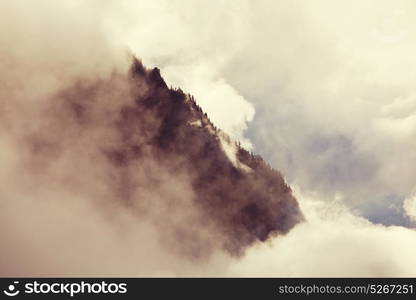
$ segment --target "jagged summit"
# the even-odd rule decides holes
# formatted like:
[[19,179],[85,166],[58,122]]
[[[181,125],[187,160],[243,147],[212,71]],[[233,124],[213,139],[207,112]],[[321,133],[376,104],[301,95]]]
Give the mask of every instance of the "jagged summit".
[[[158,126],[153,128],[146,143],[151,146],[155,155],[159,157],[174,157],[175,168],[186,169],[191,175],[192,187],[195,192],[194,202],[208,213],[216,228],[225,238],[223,246],[232,253],[241,253],[242,249],[256,240],[265,241],[270,235],[286,232],[302,219],[297,203],[280,173],[270,168],[261,157],[252,155],[231,139],[223,132],[214,126],[207,116],[197,104],[194,98],[178,89],[169,89],[160,74],[157,68],[147,71],[139,60],[134,59],[130,74],[131,82],[146,82],[149,88],[145,94],[137,97],[135,110],[152,116],[158,120]],[[125,122],[138,122],[143,119],[138,115],[136,119],[126,118]],[[136,127],[131,124],[127,128]]]
[[303,219],[297,202],[280,173],[269,167],[261,158],[246,151],[213,124],[191,95],[187,95],[180,89],[168,88],[158,69],[147,70],[139,60],[134,58],[129,71],[125,73],[114,73],[106,79],[86,78],[64,88],[44,102],[42,109],[42,121],[22,138],[25,143],[27,165],[25,169],[42,183],[43,177],[47,185],[53,177],[53,185],[101,204],[96,207],[110,214],[107,209],[113,205],[121,206],[139,222],[146,222],[157,228],[161,244],[186,257],[201,259],[220,249],[234,255],[241,255],[247,247],[258,241],[264,241],[270,236],[285,233]]

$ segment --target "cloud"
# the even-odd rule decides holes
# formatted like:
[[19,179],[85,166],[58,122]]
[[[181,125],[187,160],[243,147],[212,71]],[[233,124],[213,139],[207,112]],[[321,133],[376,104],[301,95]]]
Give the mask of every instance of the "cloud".
[[381,203],[391,195],[402,197],[408,194],[414,185],[416,157],[411,150],[415,145],[414,77],[416,61],[413,54],[416,44],[411,37],[416,32],[413,15],[416,7],[411,1],[362,1],[358,2],[336,1],[294,1],[290,3],[271,1],[251,2],[250,30],[245,32],[246,46],[227,61],[223,70],[224,77],[236,90],[256,107],[256,114],[248,129],[248,135],[258,152],[271,161],[273,166],[281,170],[290,181],[298,182],[303,188],[318,191],[323,195],[341,193],[346,195],[346,204],[358,208],[375,199]]
[[258,245],[250,249],[245,258],[229,266],[227,273],[228,276],[292,277],[413,277],[416,265],[414,254],[416,247],[416,231],[398,226],[392,226],[374,225],[364,218],[358,217],[346,207],[341,198],[326,199],[316,198],[316,193],[309,193],[303,194],[298,190],[296,194],[306,218],[307,222],[300,224],[286,236],[273,240],[268,244]]
[[416,194],[414,193],[412,194],[404,200],[403,207],[406,214],[413,222],[416,222]]

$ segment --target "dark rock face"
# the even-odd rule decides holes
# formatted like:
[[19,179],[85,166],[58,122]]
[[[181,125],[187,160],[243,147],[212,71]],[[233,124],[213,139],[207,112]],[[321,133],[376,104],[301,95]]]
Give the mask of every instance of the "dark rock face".
[[[81,143],[82,147],[89,150],[78,154],[77,158],[70,157],[74,164],[81,164],[78,158],[89,154],[100,167],[102,176],[97,180],[89,171],[84,171],[85,181],[101,180],[108,188],[107,199],[119,203],[142,219],[151,220],[159,229],[163,243],[171,249],[191,258],[198,259],[208,256],[215,250],[222,249],[233,255],[242,255],[247,247],[258,241],[266,241],[270,236],[286,233],[303,218],[296,200],[280,173],[272,169],[258,156],[254,156],[229,139],[227,135],[215,127],[190,95],[186,95],[179,89],[169,89],[157,69],[146,70],[138,59],[134,59],[129,74],[113,74],[112,78],[89,81],[82,81],[63,90],[55,96],[48,108],[49,126],[33,134],[28,141],[31,146],[31,161],[39,161],[44,170],[48,168],[42,157],[49,155],[58,157],[75,143]],[[50,126],[58,128],[59,134],[51,134]]]

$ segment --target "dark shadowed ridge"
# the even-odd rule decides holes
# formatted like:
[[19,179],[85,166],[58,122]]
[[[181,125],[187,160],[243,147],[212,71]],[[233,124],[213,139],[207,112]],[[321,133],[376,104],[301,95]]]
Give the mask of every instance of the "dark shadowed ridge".
[[[160,125],[152,133],[148,143],[152,145],[152,151],[159,157],[176,157],[180,168],[186,168],[192,175],[192,186],[195,192],[194,202],[216,223],[217,228],[225,238],[222,246],[231,253],[238,255],[248,246],[258,240],[265,241],[269,236],[287,232],[303,218],[296,200],[293,196],[290,188],[285,182],[281,174],[265,163],[261,157],[251,154],[234,142],[223,132],[212,124],[207,116],[196,103],[193,97],[185,94],[179,89],[169,89],[160,74],[159,69],[146,70],[140,61],[135,58],[130,73],[132,83],[145,81],[149,88],[147,92],[136,99],[136,107],[123,111],[123,128],[135,128],[133,124],[141,121],[143,113],[153,116],[160,121]],[[227,155],[225,147],[236,151]],[[235,157],[234,163],[228,156],[234,153]],[[128,117],[129,113],[136,117]]]
[[[192,97],[177,89],[168,88],[158,69],[146,70],[138,59],[134,59],[129,72],[125,74],[115,72],[106,79],[84,78],[63,88],[44,102],[42,110],[42,122],[24,138],[27,164],[25,168],[38,181],[37,185],[59,185],[62,190],[70,190],[99,204],[107,216],[112,214],[111,205],[118,204],[140,221],[146,220],[156,226],[161,243],[174,253],[192,259],[205,259],[217,250],[222,250],[234,256],[241,256],[246,248],[258,241],[264,241],[272,236],[286,233],[303,219],[297,202],[280,173],[274,170],[259,157],[251,154],[234,142],[223,132],[214,126]],[[71,168],[59,166],[62,160]]]

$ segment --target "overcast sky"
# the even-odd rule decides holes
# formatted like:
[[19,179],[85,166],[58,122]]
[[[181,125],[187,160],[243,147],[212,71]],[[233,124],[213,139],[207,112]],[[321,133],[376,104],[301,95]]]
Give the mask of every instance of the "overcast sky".
[[[330,264],[320,275],[340,274],[345,275],[392,274],[403,266],[394,250],[386,247],[386,257],[374,257],[374,262],[366,262],[367,253],[391,243],[388,236],[403,244],[402,234],[414,235],[413,231],[398,227],[377,227],[365,222],[365,218],[375,223],[412,227],[415,210],[413,191],[416,184],[416,112],[416,41],[416,6],[413,1],[325,1],[154,1],[150,4],[127,4],[123,16],[122,36],[131,49],[151,65],[159,66],[169,83],[192,93],[216,124],[263,156],[285,175],[290,183],[311,194],[314,199],[330,206],[329,211],[340,205],[350,212],[341,214],[340,219],[363,217],[363,229],[353,221],[339,225],[325,219],[309,217],[326,229],[312,227],[302,232],[293,232],[288,239],[295,244],[284,245],[276,241],[275,249],[264,255],[264,266],[258,268],[261,275],[270,260],[270,255],[285,252],[282,248],[303,247],[310,241],[316,249],[336,253],[340,258],[346,253],[357,260],[346,269],[344,263],[338,268]],[[309,256],[301,250],[293,257],[279,256],[277,264],[291,265],[286,260]],[[311,253],[312,259],[323,264],[332,258]],[[292,275],[319,274],[303,266]],[[307,239],[316,230],[328,233]],[[308,204],[305,208],[307,216],[315,212]],[[338,231],[348,232],[351,226],[350,235],[345,236]],[[360,271],[356,271],[359,264],[366,266]],[[270,275],[277,271],[271,267]],[[288,274],[286,270],[278,274]]]
[[[126,51],[133,51],[148,67],[159,67],[168,84],[192,93],[214,123],[251,150],[264,156],[265,160],[282,173],[295,189],[307,219],[284,238],[273,240],[270,244],[252,249],[248,256],[234,265],[223,274],[318,276],[345,275],[377,276],[414,275],[416,264],[413,253],[416,249],[414,223],[416,216],[416,85],[416,3],[412,1],[386,1],[298,0],[276,1],[255,0],[221,1],[150,0],[146,1],[72,1],[55,3],[41,0],[35,6],[23,1],[3,1],[0,11],[0,34],[3,42],[0,49],[9,58],[0,63],[10,78],[18,75],[30,65],[30,71],[54,74],[56,66],[65,67],[64,77],[93,71],[101,75],[123,61]],[[40,95],[47,90],[46,85],[39,85],[34,75],[31,79]],[[56,76],[50,75],[48,86],[56,84]],[[319,263],[321,274],[315,269]]]
[[351,207],[375,222],[412,226],[408,218],[403,216],[403,200],[411,194],[415,185],[416,171],[415,139],[416,131],[416,95],[414,85],[416,74],[414,5],[411,1],[152,1],[132,1],[110,6],[106,22],[116,36],[148,64],[159,67],[170,84],[181,87],[194,95],[216,124],[263,156],[286,175],[289,181],[303,188],[328,195],[340,194]]

